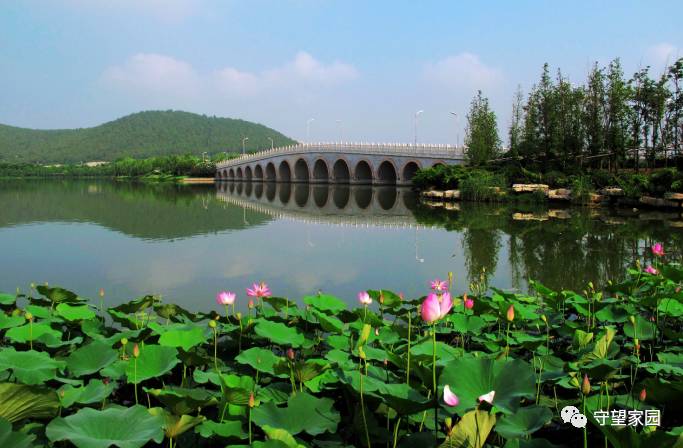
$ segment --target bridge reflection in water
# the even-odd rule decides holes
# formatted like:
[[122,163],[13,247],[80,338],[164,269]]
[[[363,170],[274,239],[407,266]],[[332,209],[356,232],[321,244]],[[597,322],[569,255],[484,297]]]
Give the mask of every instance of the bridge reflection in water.
[[316,184],[298,184],[267,182],[229,182],[217,184],[217,198],[225,202],[271,215],[278,218],[291,219],[307,222],[364,226],[405,227],[427,227],[417,223],[411,211],[417,203],[417,197],[411,189],[392,186],[375,186]]

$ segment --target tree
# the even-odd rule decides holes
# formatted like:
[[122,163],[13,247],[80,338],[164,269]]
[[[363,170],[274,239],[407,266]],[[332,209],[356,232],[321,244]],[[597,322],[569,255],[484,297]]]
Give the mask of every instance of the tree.
[[589,73],[584,105],[584,121],[586,129],[587,146],[587,150],[590,155],[596,155],[604,152],[605,142],[605,128],[606,116],[605,111],[606,107],[605,100],[605,83],[603,70],[595,63],[590,73]]
[[630,87],[624,79],[623,72],[619,59],[615,59],[609,65],[606,77],[606,105],[605,146],[608,152],[612,154],[611,158],[613,162],[614,171],[618,171],[619,164],[624,162],[626,158],[626,152],[630,145],[629,124],[631,120],[631,110],[628,104],[632,94]]
[[496,115],[490,108],[488,99],[482,96],[482,92],[478,91],[471,103],[467,118],[466,140],[465,141],[467,148],[466,154],[469,164],[475,166],[484,164],[496,157],[500,154],[500,140],[498,135]]
[[523,97],[521,86],[518,86],[513,102],[511,122],[509,130],[509,141],[510,153],[513,157],[519,155],[523,134],[523,122],[524,118]]

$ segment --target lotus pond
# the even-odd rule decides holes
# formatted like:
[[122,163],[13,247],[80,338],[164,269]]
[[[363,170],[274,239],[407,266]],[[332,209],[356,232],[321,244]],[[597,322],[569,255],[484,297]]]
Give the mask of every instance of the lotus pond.
[[[513,294],[489,287],[485,272],[466,296],[449,295],[449,281],[434,281],[423,297],[406,298],[384,289],[359,293],[359,305],[351,309],[346,301],[324,293],[305,297],[296,302],[273,296],[264,284],[251,287],[252,301],[243,313],[235,312],[232,294],[218,295],[225,312],[194,313],[149,295],[104,310],[101,299],[88,300],[62,288],[42,285],[25,294],[0,294],[0,447],[58,446],[135,448],[144,446],[193,447],[238,446],[271,447],[555,447],[673,447],[682,445],[683,369],[681,331],[683,267],[666,263],[662,247],[655,245],[655,266],[629,268],[624,280],[597,292],[590,284],[581,292],[553,291],[533,281],[531,294]],[[567,405],[584,415],[582,428],[573,415],[570,422],[563,419]]]

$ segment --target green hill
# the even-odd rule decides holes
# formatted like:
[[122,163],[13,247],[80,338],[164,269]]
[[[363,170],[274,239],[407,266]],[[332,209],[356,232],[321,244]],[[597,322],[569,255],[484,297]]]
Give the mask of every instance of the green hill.
[[37,130],[0,125],[0,163],[36,162],[41,163],[74,163],[99,160],[110,161],[123,157],[143,158],[157,156],[188,153],[199,155],[205,151],[210,154],[241,151],[243,137],[248,137],[247,152],[269,148],[271,144],[269,137],[273,139],[275,146],[291,144],[293,140],[274,130],[260,124],[237,119],[212,117],[179,111],[147,111],[137,113],[91,128],[56,130]]

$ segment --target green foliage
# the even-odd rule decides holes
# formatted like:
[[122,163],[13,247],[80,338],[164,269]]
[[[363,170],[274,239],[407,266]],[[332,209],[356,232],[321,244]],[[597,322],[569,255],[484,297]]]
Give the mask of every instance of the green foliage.
[[461,180],[468,176],[469,169],[460,165],[445,165],[439,164],[432,167],[418,170],[412,180],[414,186],[421,189],[432,187],[439,189],[455,189],[459,188]]
[[42,164],[67,163],[74,164],[91,161],[112,161],[126,157],[139,159],[163,156],[189,154],[201,156],[204,151],[211,155],[227,151],[242,152],[242,138],[249,137],[247,151],[270,148],[270,137],[277,147],[294,143],[291,139],[265,126],[241,120],[208,116],[170,110],[140,112],[91,128],[68,130],[36,130],[0,125],[0,163],[33,163]]
[[623,189],[626,197],[637,198],[650,191],[651,187],[650,180],[647,175],[643,174],[627,173],[623,173],[616,178],[616,181],[619,187]]
[[498,134],[496,118],[495,112],[490,109],[488,99],[482,96],[482,92],[478,90],[477,94],[470,104],[470,109],[467,116],[467,125],[465,142],[467,159],[470,165],[475,166],[484,165],[499,155],[500,140]]
[[590,195],[594,190],[589,177],[587,176],[582,175],[578,176],[572,176],[571,183],[572,199],[576,201],[581,203],[585,202],[589,199]]
[[501,198],[499,191],[504,189],[506,185],[505,179],[502,175],[482,170],[472,170],[461,182],[460,188],[461,192],[461,198],[476,201],[495,201]]
[[[430,325],[419,318],[418,300],[395,300],[396,294],[382,289],[380,293],[389,299],[379,315],[374,305],[347,311],[348,302],[329,295],[309,296],[279,310],[259,305],[241,317],[189,312],[179,307],[161,317],[155,296],[147,296],[109,309],[109,315],[126,322],[145,315],[150,322],[144,329],[127,331],[102,316],[78,313],[77,321],[58,316],[52,303],[39,298],[22,296],[19,305],[31,310],[34,325],[70,333],[59,348],[35,343],[36,350],[25,350],[25,344],[6,337],[16,327],[0,330],[0,372],[7,381],[0,384],[0,440],[9,446],[30,446],[35,435],[45,444],[94,448],[115,446],[125,448],[164,445],[187,446],[365,446],[369,438],[371,446],[443,446],[498,447],[576,445],[582,433],[560,422],[557,411],[566,405],[584,406],[590,422],[585,433],[590,446],[604,444],[604,436],[616,446],[674,447],[680,432],[677,416],[683,409],[683,356],[679,348],[681,318],[683,314],[683,268],[660,257],[657,265],[662,274],[652,275],[629,269],[623,282],[615,282],[599,293],[590,286],[582,293],[551,290],[534,281],[532,295],[473,287],[474,309],[464,309],[460,297],[445,318]],[[638,409],[663,409],[661,426],[655,431],[608,430],[591,420],[594,410],[633,409],[641,389],[647,389],[646,400],[637,402]],[[64,304],[79,297],[62,288],[42,288],[42,294]],[[446,385],[460,402],[452,407],[443,400]],[[584,375],[588,375],[593,388],[584,395],[579,388]],[[206,338],[209,319],[216,324],[217,339]],[[336,335],[328,333],[329,322],[344,329]],[[1,305],[5,310],[18,304],[6,298]],[[514,319],[506,320],[507,307],[514,306]],[[491,404],[478,400],[484,394],[493,396]],[[412,316],[409,342],[408,313]],[[371,290],[375,300],[381,290]]]

